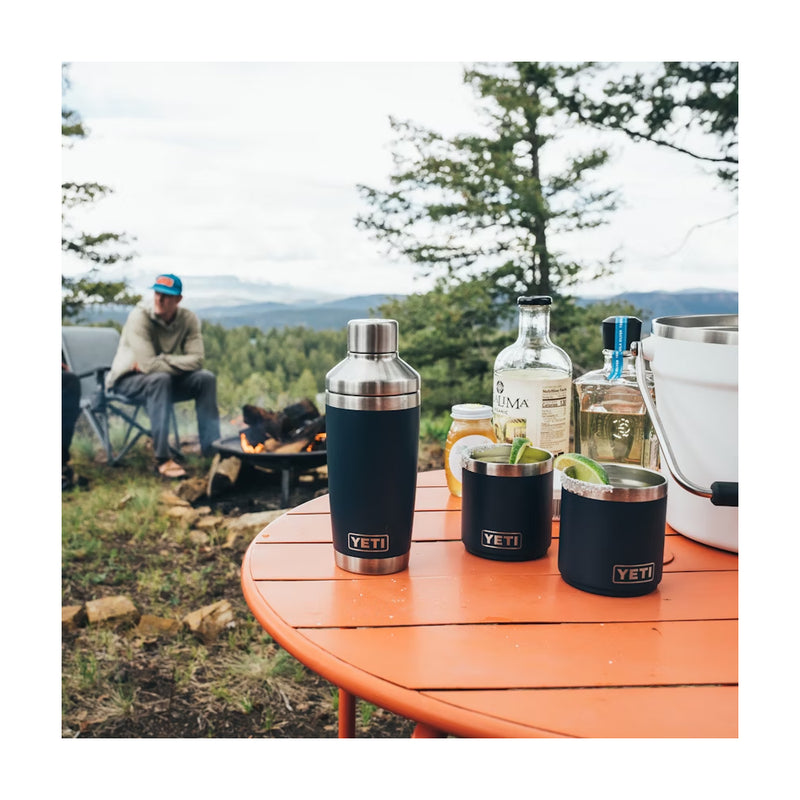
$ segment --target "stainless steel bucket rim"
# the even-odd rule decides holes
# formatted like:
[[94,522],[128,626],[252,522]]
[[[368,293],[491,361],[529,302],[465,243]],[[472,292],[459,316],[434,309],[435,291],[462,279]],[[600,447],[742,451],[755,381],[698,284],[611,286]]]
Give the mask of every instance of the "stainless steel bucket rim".
[[738,345],[738,314],[720,314],[718,315],[690,315],[662,316],[652,320],[652,330],[654,336],[670,339],[707,344],[719,344]]

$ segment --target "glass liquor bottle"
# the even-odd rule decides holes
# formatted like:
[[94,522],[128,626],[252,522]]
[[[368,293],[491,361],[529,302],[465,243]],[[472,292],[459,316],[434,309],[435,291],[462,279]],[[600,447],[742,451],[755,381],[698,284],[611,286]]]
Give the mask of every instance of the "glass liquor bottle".
[[[642,321],[635,316],[607,317],[602,323],[603,367],[585,374],[575,380],[575,451],[597,461],[639,465],[651,469],[659,469],[659,446],[636,380],[632,342],[640,341]],[[646,375],[649,391],[654,394],[653,376],[649,371]]]
[[500,352],[495,361],[493,389],[493,425],[498,442],[511,442],[516,437],[526,437],[536,446],[547,450],[556,455],[569,450],[570,415],[572,384],[572,363],[566,352],[554,344],[549,337],[551,296],[524,296],[518,298],[519,320],[519,335],[514,343]]

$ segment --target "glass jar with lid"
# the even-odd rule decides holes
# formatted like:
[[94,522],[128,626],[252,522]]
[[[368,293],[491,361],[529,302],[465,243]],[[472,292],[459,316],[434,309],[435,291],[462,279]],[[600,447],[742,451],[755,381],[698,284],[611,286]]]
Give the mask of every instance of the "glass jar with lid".
[[449,490],[455,496],[460,497],[462,492],[462,459],[467,450],[483,444],[495,443],[496,439],[492,423],[492,406],[470,403],[453,405],[451,411],[452,422],[446,440],[444,456],[446,477]]

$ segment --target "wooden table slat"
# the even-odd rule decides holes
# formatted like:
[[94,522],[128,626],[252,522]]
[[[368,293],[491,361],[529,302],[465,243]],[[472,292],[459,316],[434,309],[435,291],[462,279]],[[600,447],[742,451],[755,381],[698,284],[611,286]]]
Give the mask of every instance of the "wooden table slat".
[[[579,737],[606,738],[719,738],[735,736],[738,730],[738,695],[736,686],[677,686],[673,687],[585,688],[572,690],[548,689],[426,692],[425,695],[459,709],[472,711],[502,720]],[[699,713],[687,715],[686,708],[698,709]]]
[[319,581],[257,581],[254,586],[263,599],[292,627],[342,627],[524,622],[565,622],[733,619],[737,617],[737,574],[732,572],[666,573],[657,591],[641,597],[615,598],[590,594],[571,587],[557,575],[462,575],[455,577],[411,578],[406,571],[382,581],[363,579]]
[[[420,541],[414,543],[408,569],[409,577],[422,577],[491,573],[497,575],[526,575],[558,574],[558,540],[553,541],[546,557],[526,562],[491,562],[467,553],[460,540],[454,541]],[[256,580],[353,580],[356,576],[335,566],[333,546],[330,542],[286,543],[271,543],[267,546],[254,548],[250,561],[251,577]],[[665,551],[669,560],[664,566],[665,572],[694,571],[721,571],[734,569],[736,556],[727,553],[720,557],[710,553],[708,548],[679,536],[668,536]],[[360,576],[364,580],[381,580],[381,576]]]
[[333,629],[302,629],[302,634],[335,657],[406,688],[420,690],[445,689],[489,689],[538,687],[633,686],[702,684],[736,684],[738,677],[737,663],[726,655],[737,648],[737,623],[731,620],[710,622],[702,627],[689,622],[528,625],[447,625],[432,627]]

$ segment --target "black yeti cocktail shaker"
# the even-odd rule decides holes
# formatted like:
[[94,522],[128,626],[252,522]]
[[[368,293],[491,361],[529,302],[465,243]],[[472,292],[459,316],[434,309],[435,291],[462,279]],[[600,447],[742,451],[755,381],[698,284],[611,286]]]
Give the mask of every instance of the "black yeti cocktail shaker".
[[398,325],[394,319],[357,319],[349,321],[347,331],[347,357],[327,373],[326,380],[326,438],[329,489],[335,560],[337,567],[356,573],[385,574],[400,571],[408,566],[415,498],[420,416],[420,375],[398,356]]

